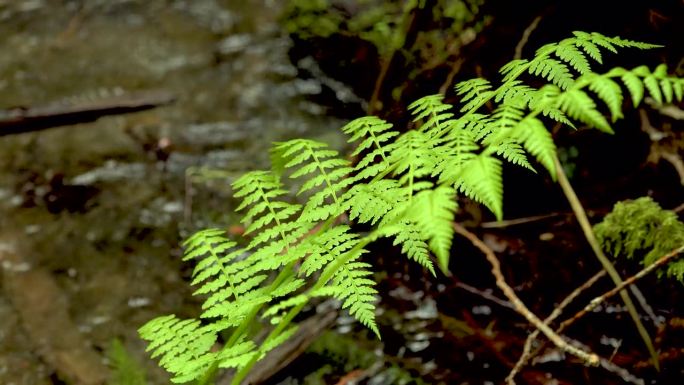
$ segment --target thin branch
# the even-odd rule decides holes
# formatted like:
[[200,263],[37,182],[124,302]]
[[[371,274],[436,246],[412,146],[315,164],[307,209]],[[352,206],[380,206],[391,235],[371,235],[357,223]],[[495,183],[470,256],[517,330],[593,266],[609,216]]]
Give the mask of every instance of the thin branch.
[[521,39],[516,46],[515,50],[514,59],[520,59],[522,56],[522,51],[532,33],[537,27],[543,16],[540,15],[536,17],[524,31]]
[[565,341],[560,335],[556,333],[547,325],[542,322],[535,314],[531,312],[515,293],[513,289],[507,284],[501,270],[500,263],[495,254],[482,240],[459,224],[452,223],[454,230],[461,235],[470,240],[472,244],[482,251],[492,267],[491,271],[495,278],[496,284],[502,291],[514,307],[515,310],[536,327],[552,342],[560,349],[581,359],[587,364],[594,366],[599,365],[599,357],[594,353],[585,351],[574,346]]
[[[581,203],[568,179],[560,162],[557,156],[554,159],[559,184],[572,208],[583,232],[595,255],[614,283],[618,287],[623,283],[622,279],[612,263],[603,252],[596,238],[586,213]],[[653,361],[654,367],[659,370],[658,356],[653,345],[651,338],[641,321],[638,313],[628,293],[624,290],[620,290],[619,293],[642,339],[648,350]]]
[[491,229],[492,228],[502,228],[526,224],[541,221],[548,219],[555,218],[568,215],[564,213],[551,213],[547,214],[525,217],[505,220],[484,222],[480,223],[479,227]]
[[445,79],[439,90],[439,94],[445,95],[449,87],[453,84],[453,80],[460,70],[464,62],[464,58],[458,58],[453,61],[451,66],[451,70]]
[[[543,322],[548,325],[561,315],[564,309],[576,298],[583,292],[585,291],[606,274],[605,270],[601,270],[580,286],[574,290],[554,308],[552,312]],[[510,385],[515,385],[514,378],[527,363],[527,362],[537,354],[531,352],[533,343],[541,332],[537,329],[529,335],[525,342],[522,354],[514,367],[506,378],[506,383]]]
[[573,317],[562,322],[559,327],[558,332],[560,333],[580,318],[617,293],[623,290],[628,286],[633,284],[659,267],[667,263],[671,260],[679,256],[684,250],[684,244],[682,246],[661,257],[652,264],[643,269],[636,274],[623,281],[622,283],[604,294],[595,298],[588,303],[585,308],[576,313]]
[[[645,385],[645,381],[642,379],[632,374],[626,369],[619,366],[610,360],[602,357],[600,358],[599,366],[608,371],[616,375],[622,379],[626,383],[630,383],[636,385]],[[578,341],[573,342],[582,348],[586,348],[586,346]]]
[[465,283],[458,281],[454,278],[454,284],[458,287],[473,294],[477,295],[483,298],[493,302],[499,305],[510,309],[515,310],[514,306],[510,302],[503,300],[496,296],[486,291],[481,290],[475,287],[469,285]]

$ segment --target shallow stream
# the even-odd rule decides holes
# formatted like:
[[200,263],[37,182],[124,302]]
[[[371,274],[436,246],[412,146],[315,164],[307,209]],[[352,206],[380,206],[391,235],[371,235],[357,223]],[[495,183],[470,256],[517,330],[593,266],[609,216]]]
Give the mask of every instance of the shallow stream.
[[[269,142],[300,136],[317,137],[343,145],[337,130],[342,121],[326,116],[326,110],[307,98],[322,91],[320,80],[297,78],[298,70],[287,57],[291,42],[277,25],[280,1],[160,0],[0,0],[0,109],[37,107],[56,103],[68,105],[150,91],[171,93],[176,102],[143,112],[103,117],[95,122],[49,129],[39,132],[0,137],[0,229],[3,251],[0,299],[0,385],[45,385],[59,380],[46,360],[51,354],[33,341],[41,333],[30,328],[58,320],[25,318],[51,317],[51,307],[20,311],[17,307],[38,306],[23,294],[39,289],[13,277],[28,270],[47,272],[60,291],[57,297],[86,344],[101,352],[107,349],[113,338],[120,338],[141,362],[144,356],[142,343],[136,336],[136,329],[151,317],[174,311],[182,316],[196,306],[183,279],[189,271],[180,264],[178,242],[192,230],[210,225],[232,225],[229,181],[241,172],[267,165]],[[166,383],[166,376],[147,359],[152,383]]]

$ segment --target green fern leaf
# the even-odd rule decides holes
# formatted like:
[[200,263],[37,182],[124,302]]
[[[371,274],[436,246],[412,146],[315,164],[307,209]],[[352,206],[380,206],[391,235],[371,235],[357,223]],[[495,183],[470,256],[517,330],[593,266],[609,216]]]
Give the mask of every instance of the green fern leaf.
[[433,142],[429,134],[414,130],[405,133],[397,139],[397,146],[390,156],[390,162],[394,171],[394,175],[400,175],[399,182],[407,188],[409,196],[419,189],[419,187],[425,185],[417,183],[418,179],[431,175],[436,164],[433,150]]
[[391,224],[382,226],[378,229],[380,236],[393,237],[393,245],[401,245],[401,252],[409,257],[408,258],[418,263],[429,271],[435,277],[434,267],[429,255],[429,247],[426,241],[427,237],[418,227],[416,223],[408,220],[395,221]]
[[502,168],[501,161],[491,156],[481,154],[466,163],[461,167],[450,173],[444,173],[441,177],[440,183],[453,184],[457,190],[463,193],[470,198],[487,206],[496,216],[500,220],[503,216],[503,202]]
[[491,90],[492,86],[488,80],[480,78],[475,78],[458,83],[455,88],[457,94],[462,96],[461,103],[464,104],[460,111],[461,112],[469,111],[481,105],[494,94]]
[[572,89],[562,93],[558,98],[559,108],[572,118],[580,121],[592,127],[598,128],[600,130],[607,133],[614,133],[610,125],[602,114],[598,111],[592,98],[580,89]]
[[[356,119],[345,125],[342,129],[343,132],[351,136],[349,142],[361,140],[351,155],[356,157],[365,151],[370,150],[372,151],[360,160],[355,168],[355,171],[361,171],[371,164],[379,157],[383,162],[387,162],[388,150],[387,146],[389,140],[399,135],[397,131],[390,131],[392,124],[374,116],[370,116]],[[372,177],[376,175],[368,175],[365,177]]]
[[560,59],[568,63],[577,71],[581,74],[585,74],[591,72],[591,68],[583,53],[576,47],[576,39],[565,39],[559,43],[555,53]]
[[457,208],[455,197],[455,191],[449,187],[441,186],[434,189],[419,192],[411,203],[408,214],[416,223],[428,240],[428,244],[430,249],[436,256],[442,271],[447,272],[452,238],[454,233],[453,226],[454,214]]
[[637,75],[629,71],[625,71],[621,78],[622,82],[623,82],[630,93],[634,107],[638,106],[643,98],[644,94],[644,86],[642,82]]
[[564,90],[570,88],[574,83],[574,79],[567,66],[563,63],[557,60],[545,57],[538,57],[531,61],[528,72],[535,75],[540,76],[546,79]]
[[532,117],[526,117],[520,121],[513,131],[512,135],[523,144],[526,151],[535,156],[538,161],[546,168],[554,180],[556,180],[556,170],[555,165],[556,147],[551,135],[540,120]]
[[377,292],[374,288],[375,282],[367,277],[373,274],[368,270],[371,266],[367,263],[354,261],[353,259],[341,267],[336,273],[331,284],[316,291],[314,295],[332,296],[343,302],[342,307],[349,310],[350,315],[354,316],[357,320],[370,329],[380,338],[380,336],[375,319],[375,304]]
[[599,98],[605,102],[609,109],[613,122],[623,117],[622,112],[622,105],[623,99],[622,90],[618,83],[617,83],[608,77],[595,74],[589,74],[582,77],[589,82],[588,88],[599,96]]
[[405,194],[402,194],[402,188],[398,181],[390,179],[383,179],[367,184],[366,183],[354,185],[349,191],[344,194],[342,198],[344,211],[349,212],[349,219],[362,223],[369,223],[373,226],[380,221],[390,211],[401,204],[405,199]]
[[503,82],[507,82],[517,77],[528,68],[529,64],[530,64],[528,60],[524,59],[517,59],[511,61],[500,68],[499,72],[504,75]]
[[318,234],[318,236],[307,239],[304,248],[308,250],[308,255],[303,263],[301,267],[301,272],[308,277],[332,261],[338,259],[345,253],[354,247],[358,242],[358,235],[350,232],[350,227],[339,225]]
[[643,82],[651,97],[659,104],[663,104],[663,97],[659,86],[658,81],[654,76],[648,76],[643,79]]
[[[600,51],[599,47],[590,40],[587,40],[579,38],[574,41],[575,45],[581,48],[587,55],[600,64],[602,64],[602,55]],[[574,33],[577,34],[577,32]]]
[[217,340],[217,334],[211,326],[202,326],[198,320],[181,320],[172,315],[168,315],[151,320],[139,329],[140,337],[150,342],[146,350],[152,352],[152,357],[161,357],[159,365],[174,375],[172,379],[173,383],[179,383],[191,381],[200,378],[203,374],[214,362],[217,358],[216,353],[211,352],[211,348]]
[[418,122],[426,118],[419,128],[421,132],[429,132],[434,139],[440,136],[449,128],[444,123],[454,117],[452,113],[448,112],[453,106],[443,103],[443,95],[437,94],[423,97],[410,104],[408,108],[411,113],[414,117],[413,121]]

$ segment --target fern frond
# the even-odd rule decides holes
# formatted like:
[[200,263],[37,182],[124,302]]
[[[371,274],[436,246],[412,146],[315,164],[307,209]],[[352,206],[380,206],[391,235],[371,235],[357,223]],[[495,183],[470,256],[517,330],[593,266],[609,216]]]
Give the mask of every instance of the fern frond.
[[451,105],[442,102],[444,96],[439,94],[422,97],[411,104],[407,107],[413,116],[413,121],[418,122],[427,118],[420,126],[419,130],[422,132],[429,132],[432,137],[436,138],[442,135],[448,127],[444,124],[454,116],[453,113],[447,112],[452,109]]
[[482,203],[492,211],[499,220],[503,217],[503,202],[502,168],[501,161],[496,158],[486,154],[480,154],[467,162],[461,167],[450,172],[443,173],[440,178],[440,183],[450,185],[454,185],[457,190],[475,201]]
[[588,82],[588,88],[597,94],[600,99],[608,106],[611,116],[613,122],[623,117],[622,112],[623,94],[619,84],[614,81],[609,77],[591,73],[584,76],[580,79]]
[[542,77],[556,85],[563,90],[567,89],[574,84],[574,78],[566,65],[558,60],[542,56],[539,56],[530,62],[530,65],[528,71],[531,74]]
[[338,157],[337,151],[331,150],[323,143],[305,139],[294,139],[286,142],[276,143],[273,149],[273,158],[278,163],[284,163],[283,169],[294,169],[291,178],[307,176],[307,179],[298,191],[299,194],[316,190],[309,198],[302,212],[300,220],[315,222],[341,214],[341,207],[339,198],[345,188],[354,183],[354,179],[346,177],[352,172],[349,162]]
[[537,90],[519,80],[511,80],[500,87],[495,92],[494,102],[499,103],[517,106],[528,106],[537,94]]
[[436,165],[434,153],[432,150],[434,142],[432,137],[427,134],[416,130],[412,130],[401,135],[397,140],[397,145],[390,156],[390,162],[394,171],[394,175],[399,175],[399,182],[408,189],[408,196],[412,196],[414,192],[426,186],[424,183],[417,183],[419,179],[430,175]]
[[520,121],[511,134],[515,138],[524,146],[525,150],[531,154],[547,169],[553,180],[556,180],[556,170],[554,160],[556,153],[556,146],[550,133],[539,119],[527,116]]
[[[440,176],[445,173],[451,173],[454,169],[458,169],[462,165],[476,156],[476,152],[480,147],[477,143],[477,138],[473,132],[473,128],[468,128],[468,122],[461,119],[459,119],[444,139],[444,143],[432,149],[436,157],[437,161],[431,176]],[[487,130],[487,134],[492,133]]]
[[174,375],[172,381],[176,383],[188,382],[201,377],[204,373],[217,359],[217,354],[210,351],[216,340],[218,335],[212,326],[202,326],[198,320],[180,320],[174,314],[153,319],[139,329],[140,337],[149,342],[147,349],[153,358],[161,356],[159,365]]
[[419,192],[411,203],[408,210],[408,217],[412,219],[418,226],[420,230],[428,240],[429,248],[436,256],[442,271],[447,272],[452,239],[454,231],[452,224],[457,206],[455,199],[455,192],[451,187],[441,186],[434,189]]
[[510,81],[516,78],[521,74],[527,69],[529,65],[529,61],[526,59],[515,59],[502,66],[499,72],[504,76],[502,80],[505,83]]
[[459,112],[469,111],[482,103],[491,97],[493,93],[491,84],[488,80],[481,78],[474,78],[467,81],[460,82],[454,87],[458,95],[462,95],[461,102],[463,105]]
[[609,133],[614,133],[608,122],[603,115],[596,109],[596,105],[592,98],[587,93],[580,89],[575,88],[561,93],[558,98],[559,108],[572,118],[580,121],[591,127],[595,127],[604,132]]
[[577,40],[572,38],[563,40],[559,43],[555,51],[557,57],[571,65],[575,70],[581,74],[585,74],[591,72],[591,67],[583,52],[577,48]]
[[392,179],[382,179],[368,184],[364,183],[354,185],[351,189],[344,194],[342,198],[344,210],[348,212],[350,220],[357,221],[361,223],[369,223],[373,226],[380,221],[386,214],[405,201],[406,196],[402,192],[402,187],[400,183]]
[[380,336],[375,319],[375,304],[377,291],[374,288],[375,282],[368,278],[373,273],[368,269],[372,266],[363,262],[359,262],[352,258],[350,262],[346,263],[337,270],[332,281],[329,285],[322,288],[311,294],[318,296],[332,296],[343,302],[342,307],[349,310],[349,313],[364,325],[373,331],[379,339]]
[[301,267],[301,272],[307,277],[319,270],[330,262],[339,258],[345,253],[354,247],[358,242],[358,235],[350,232],[349,226],[339,225],[318,234],[318,236],[307,239],[303,247],[307,249],[308,254]]
[[353,120],[347,124],[342,129],[343,132],[351,136],[348,142],[361,141],[351,155],[356,157],[365,151],[371,150],[357,164],[353,169],[358,172],[365,174],[358,179],[363,179],[377,175],[376,173],[364,172],[369,166],[375,162],[378,157],[382,160],[381,165],[387,166],[388,149],[388,142],[393,138],[400,134],[395,131],[391,131],[392,125],[377,117],[373,116],[368,116]]
[[393,237],[393,245],[401,245],[401,252],[409,257],[408,258],[418,263],[435,275],[434,267],[429,255],[429,247],[427,243],[427,238],[415,222],[407,220],[399,220],[388,225],[382,226],[378,229],[380,236],[389,237]]

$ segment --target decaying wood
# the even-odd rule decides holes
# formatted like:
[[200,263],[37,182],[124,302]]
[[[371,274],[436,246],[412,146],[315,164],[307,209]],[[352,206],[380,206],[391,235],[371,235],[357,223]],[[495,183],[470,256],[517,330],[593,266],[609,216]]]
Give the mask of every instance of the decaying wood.
[[0,238],[0,263],[2,267],[3,288],[19,315],[23,326],[33,345],[27,348],[33,350],[57,373],[58,377],[67,383],[77,385],[100,385],[105,383],[108,371],[101,358],[82,336],[68,314],[68,303],[61,290],[48,271],[31,265],[17,250],[14,239]]
[[59,104],[48,105],[43,107],[17,108],[6,110],[0,110],[0,136],[36,131],[56,127],[94,121],[103,116],[121,114],[142,111],[171,103],[176,99],[172,94],[162,91],[152,92],[128,93],[123,95],[69,105]]

